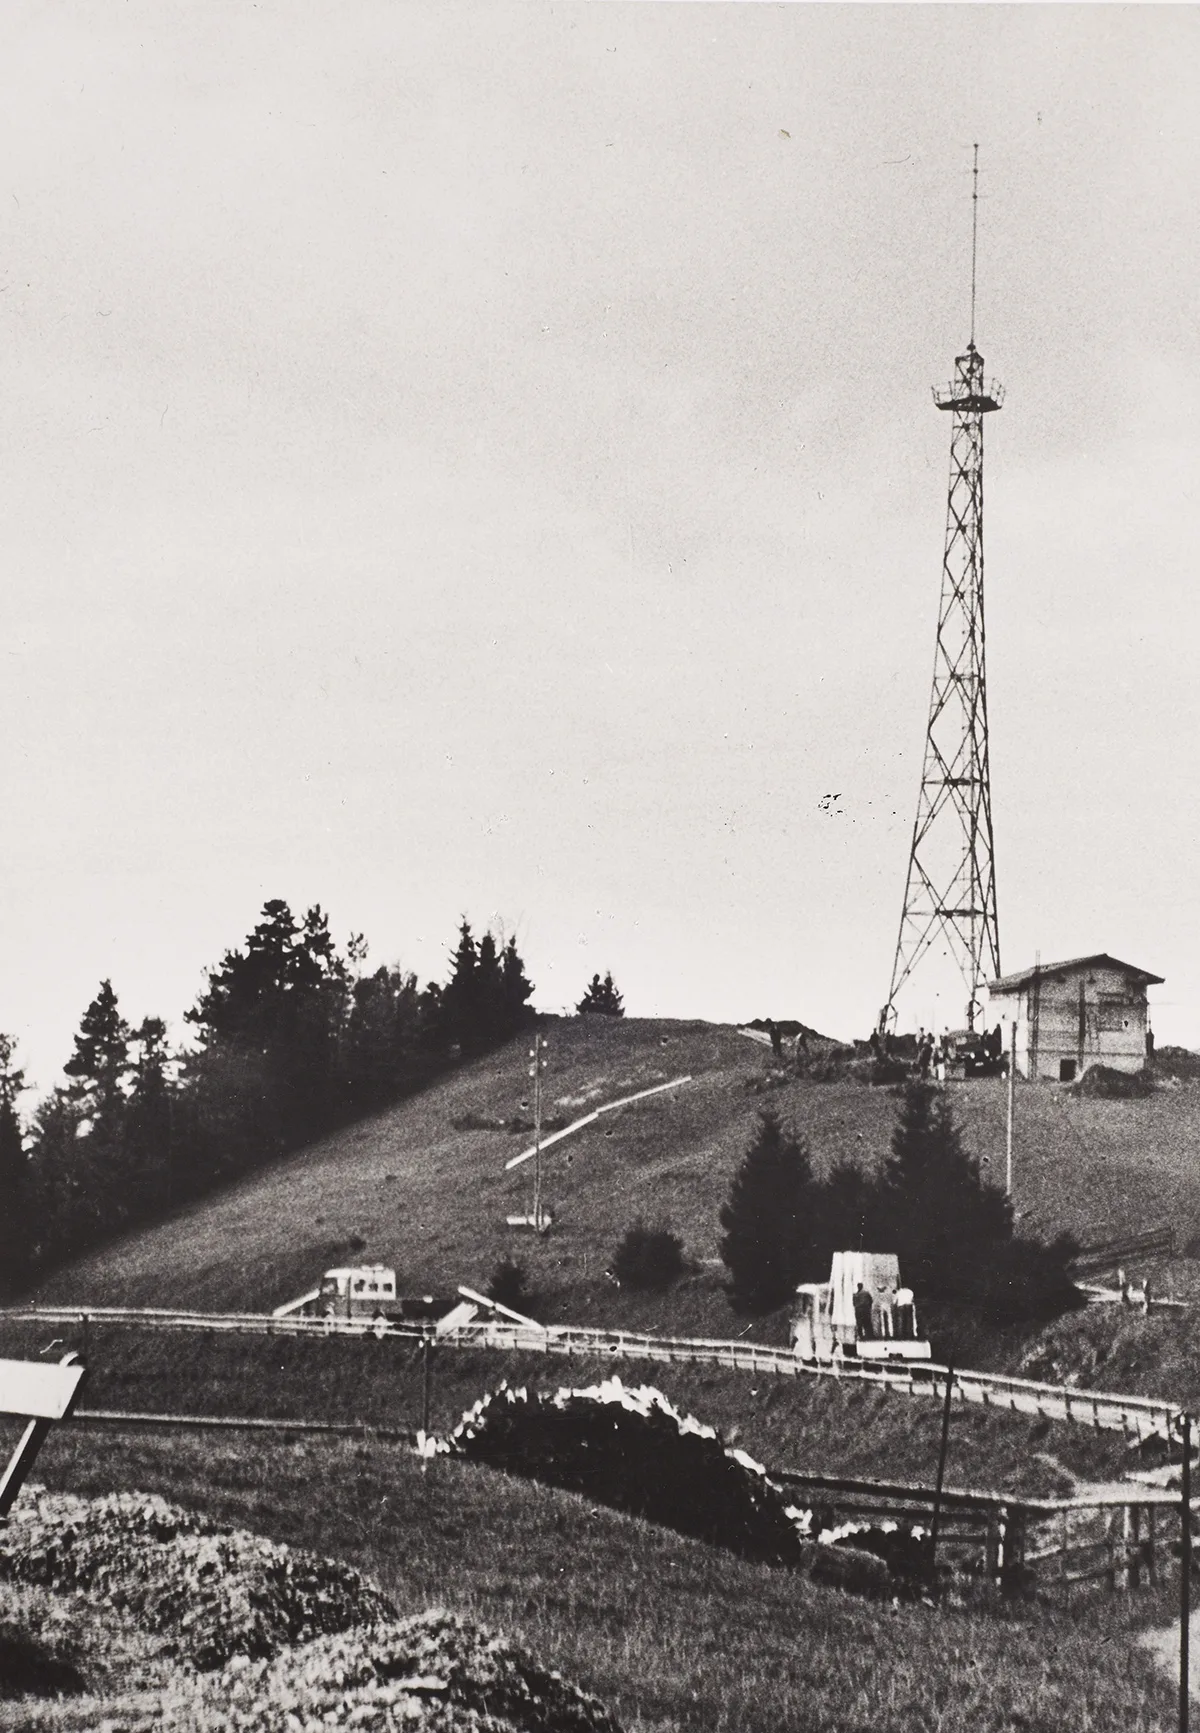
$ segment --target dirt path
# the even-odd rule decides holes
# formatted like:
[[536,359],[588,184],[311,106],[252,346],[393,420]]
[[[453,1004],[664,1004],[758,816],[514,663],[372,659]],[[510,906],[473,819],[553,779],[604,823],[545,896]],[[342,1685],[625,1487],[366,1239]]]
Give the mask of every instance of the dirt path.
[[[1179,1626],[1177,1620],[1174,1624],[1143,1633],[1137,1640],[1149,1650],[1161,1668],[1173,1679],[1179,1679]],[[1200,1608],[1193,1612],[1190,1620],[1189,1653],[1189,1681],[1190,1697],[1200,1702]]]

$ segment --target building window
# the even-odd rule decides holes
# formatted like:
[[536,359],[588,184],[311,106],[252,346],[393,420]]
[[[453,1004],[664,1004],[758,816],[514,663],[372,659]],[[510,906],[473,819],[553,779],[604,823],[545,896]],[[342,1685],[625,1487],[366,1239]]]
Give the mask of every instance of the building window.
[[1099,1001],[1098,1024],[1100,1032],[1119,1032],[1129,1027],[1130,1007],[1128,1000],[1122,997],[1102,995]]
[[1077,1066],[1077,1060],[1065,1058],[1060,1060],[1059,1069],[1059,1081],[1069,1083],[1075,1081]]

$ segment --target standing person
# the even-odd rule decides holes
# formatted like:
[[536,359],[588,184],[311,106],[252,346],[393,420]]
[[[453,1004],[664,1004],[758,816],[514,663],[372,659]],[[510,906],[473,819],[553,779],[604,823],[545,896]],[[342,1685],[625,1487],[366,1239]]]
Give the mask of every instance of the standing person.
[[853,1296],[853,1307],[855,1318],[856,1340],[873,1340],[873,1303],[872,1296],[860,1281]]
[[896,1289],[893,1301],[893,1313],[895,1325],[895,1336],[899,1339],[912,1341],[915,1337],[915,1311],[913,1290],[903,1286]]
[[782,1037],[777,1025],[773,1019],[767,1019],[767,1028],[773,1053],[776,1058],[782,1058]]
[[932,1035],[921,1029],[918,1048],[918,1072],[921,1080],[927,1080],[929,1076],[933,1053],[933,1044]]

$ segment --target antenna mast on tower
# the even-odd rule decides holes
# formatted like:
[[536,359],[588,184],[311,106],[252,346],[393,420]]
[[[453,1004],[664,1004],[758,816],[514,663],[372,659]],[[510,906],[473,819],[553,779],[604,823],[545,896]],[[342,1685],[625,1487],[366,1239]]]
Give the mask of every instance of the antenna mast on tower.
[[982,983],[1001,974],[991,806],[985,666],[983,523],[983,416],[1003,406],[1003,387],[985,378],[983,358],[975,348],[978,175],[978,144],[973,161],[970,339],[965,353],[955,358],[955,379],[932,392],[937,409],[952,413],[951,460],[945,544],[931,699],[921,781],[900,926],[888,999],[880,1017],[881,1031],[895,1026],[897,998],[915,970],[940,940],[967,987],[967,1028],[975,1028]]

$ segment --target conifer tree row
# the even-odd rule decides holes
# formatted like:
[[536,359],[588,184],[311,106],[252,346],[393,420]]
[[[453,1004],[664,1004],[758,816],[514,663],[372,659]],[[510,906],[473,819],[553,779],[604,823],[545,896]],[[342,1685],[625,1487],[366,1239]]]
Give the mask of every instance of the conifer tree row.
[[965,1149],[947,1092],[916,1081],[904,1089],[887,1156],[874,1172],[843,1160],[818,1180],[807,1143],[771,1111],[764,1111],[719,1215],[724,1232],[719,1251],[729,1273],[728,1296],[735,1311],[762,1315],[787,1304],[800,1281],[828,1281],[833,1252],[863,1250],[897,1253],[902,1274],[920,1301],[964,1303],[997,1325],[1050,1319],[1080,1302],[1068,1271],[1078,1246],[1066,1234],[1048,1244],[1015,1235],[1011,1206],[1003,1192],[983,1179],[978,1161]]
[[380,1109],[419,1088],[449,1064],[505,1041],[531,1018],[532,987],[513,937],[500,945],[489,931],[477,942],[464,919],[447,986],[418,986],[416,977],[392,966],[361,975],[367,942],[355,934],[342,957],[319,906],[297,919],[285,901],[272,900],[241,947],[226,952],[185,1017],[193,1038],[180,1053],[168,1050],[166,1023],[152,1016],[133,1029],[123,1016],[111,980],[103,981],[81,1020],[61,1083],[37,1107],[26,1133],[17,1106],[25,1086],[13,1039],[0,1034],[0,1287],[11,1297],[39,1272],[252,1170],[358,1116]]

